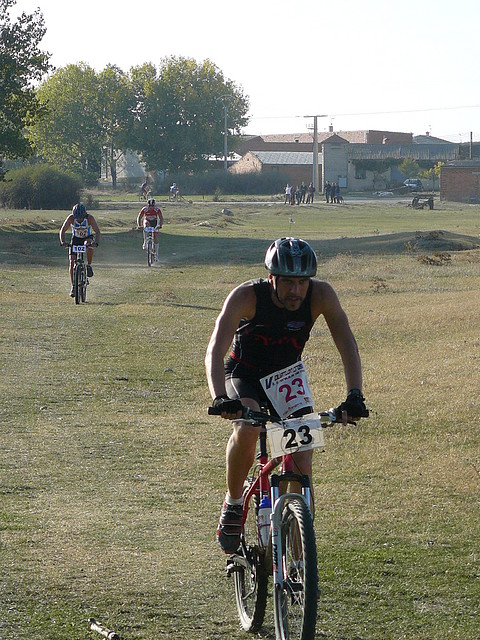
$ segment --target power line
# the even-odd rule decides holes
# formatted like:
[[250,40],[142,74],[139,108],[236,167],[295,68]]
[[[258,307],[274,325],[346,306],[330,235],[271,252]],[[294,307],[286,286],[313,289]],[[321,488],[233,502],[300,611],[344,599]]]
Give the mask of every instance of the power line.
[[[439,107],[433,107],[421,109],[411,109],[387,111],[356,112],[348,113],[338,113],[328,114],[331,118],[338,117],[354,116],[375,115],[387,115],[407,113],[414,113],[451,110],[472,109],[480,108],[480,105],[463,105],[461,106]],[[256,116],[252,115],[251,119],[257,120],[276,119],[287,119],[302,118],[306,116],[300,115],[265,116]]]

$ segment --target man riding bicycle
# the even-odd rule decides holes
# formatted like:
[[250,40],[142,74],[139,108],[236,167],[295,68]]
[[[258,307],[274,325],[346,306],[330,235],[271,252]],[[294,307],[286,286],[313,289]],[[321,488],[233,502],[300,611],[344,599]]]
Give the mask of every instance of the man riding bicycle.
[[[265,265],[269,273],[268,278],[248,281],[235,288],[226,299],[218,318],[208,346],[205,360],[207,379],[214,406],[221,410],[222,418],[239,420],[242,416],[242,405],[257,411],[267,399],[259,379],[299,361],[313,325],[319,316],[323,315],[343,362],[348,397],[336,410],[339,415],[345,410],[352,420],[367,414],[362,391],[362,370],[357,345],[346,315],[333,288],[326,282],[316,279],[317,261],[314,251],[306,241],[294,238],[281,238],[272,243],[266,252]],[[227,491],[217,530],[218,543],[226,553],[235,553],[239,543],[243,510],[242,503],[243,484],[254,461],[259,429],[241,420],[235,422],[227,445],[226,458]],[[294,458],[298,473],[312,476],[312,450],[294,453]],[[224,358],[231,344],[231,352],[224,363]]]
[[[159,246],[158,229],[161,229],[163,225],[163,215],[161,209],[156,204],[154,198],[148,200],[148,202],[146,206],[142,208],[137,217],[137,227],[141,227],[143,222],[143,228],[152,227],[156,229],[153,234],[155,249],[155,259],[158,263],[159,257]],[[143,233],[144,235],[143,250],[146,250],[146,235],[144,230]]]
[[73,206],[72,212],[65,220],[60,230],[59,234],[60,244],[66,247],[65,236],[66,232],[69,226],[72,232],[69,255],[70,259],[69,270],[72,287],[69,296],[74,297],[73,276],[73,267],[75,259],[75,254],[72,250],[72,246],[87,244],[87,248],[86,252],[87,256],[87,276],[91,278],[94,274],[91,264],[93,260],[94,250],[94,246],[98,246],[100,235],[100,231],[96,221],[93,215],[87,213],[85,205],[81,203],[78,203]]
[[147,199],[151,191],[151,190],[148,184],[148,178],[142,183],[141,188],[141,194],[145,200],[146,199]]
[[172,200],[175,199],[177,199],[179,194],[179,189],[175,182],[170,186],[170,196]]

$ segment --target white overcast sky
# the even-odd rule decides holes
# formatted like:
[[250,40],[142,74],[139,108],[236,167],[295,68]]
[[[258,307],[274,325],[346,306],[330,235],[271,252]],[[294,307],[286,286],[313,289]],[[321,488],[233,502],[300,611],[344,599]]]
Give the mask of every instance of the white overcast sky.
[[319,0],[202,0],[151,1],[130,2],[115,0],[18,0],[13,11],[30,13],[39,6],[44,16],[47,32],[41,47],[52,54],[51,61],[57,68],[82,61],[99,71],[111,62],[125,71],[149,61],[157,66],[163,57],[175,55],[195,58],[199,63],[208,58],[231,80],[241,87],[250,100],[250,123],[244,132],[255,134],[304,132],[311,121],[305,115],[328,115],[318,120],[319,132],[333,124],[334,130],[381,129],[422,134],[426,132],[454,141],[468,141],[471,131],[475,140],[480,140],[480,91],[479,74],[480,52],[480,2],[476,0],[404,0],[395,3],[382,0],[337,0],[330,2]]

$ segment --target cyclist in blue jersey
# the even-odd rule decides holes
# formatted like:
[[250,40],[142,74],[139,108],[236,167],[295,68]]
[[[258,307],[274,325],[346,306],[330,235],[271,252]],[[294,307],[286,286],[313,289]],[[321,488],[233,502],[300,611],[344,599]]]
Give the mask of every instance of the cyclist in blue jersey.
[[[85,205],[81,203],[78,203],[73,206],[72,212],[65,220],[60,230],[59,234],[60,244],[64,246],[69,243],[65,243],[65,235],[70,226],[72,236],[70,246],[85,244],[87,240],[87,276],[90,277],[94,276],[92,265],[94,250],[94,246],[98,246],[100,235],[100,231],[97,223],[93,215],[87,213]],[[71,248],[69,253],[70,259],[69,272],[72,285],[70,295],[74,297],[73,280],[73,267],[75,255]]]
[[[220,409],[222,417],[231,420],[240,418],[242,405],[257,410],[267,399],[259,379],[299,361],[313,326],[318,317],[323,315],[343,362],[347,393],[346,400],[335,410],[341,414],[345,410],[352,419],[366,415],[362,386],[362,369],[357,344],[337,295],[331,285],[315,278],[317,267],[316,255],[308,243],[297,238],[279,238],[267,249],[264,263],[269,273],[268,278],[248,281],[235,288],[226,299],[217,320],[208,346],[205,360],[207,379],[214,406]],[[234,553],[238,546],[241,527],[243,484],[254,461],[258,429],[243,421],[235,422],[227,447],[226,456],[227,492],[221,514],[217,534],[220,545],[226,553]],[[312,451],[302,451],[293,455],[299,473],[312,475]],[[224,359],[231,345],[230,355]]]

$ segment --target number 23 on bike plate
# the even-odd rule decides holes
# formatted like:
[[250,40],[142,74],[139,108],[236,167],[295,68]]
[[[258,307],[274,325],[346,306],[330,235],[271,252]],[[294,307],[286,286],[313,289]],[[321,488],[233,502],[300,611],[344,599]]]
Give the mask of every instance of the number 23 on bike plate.
[[267,430],[272,456],[276,457],[302,450],[324,447],[323,432],[318,414],[311,413],[300,418],[284,419],[289,415],[301,409],[307,408],[313,408],[313,401],[304,364],[300,361],[286,368],[264,377],[260,381],[268,398],[279,415],[283,420],[281,424],[273,423]]

